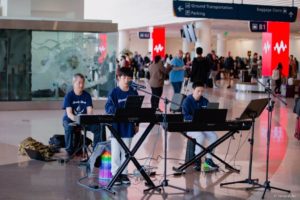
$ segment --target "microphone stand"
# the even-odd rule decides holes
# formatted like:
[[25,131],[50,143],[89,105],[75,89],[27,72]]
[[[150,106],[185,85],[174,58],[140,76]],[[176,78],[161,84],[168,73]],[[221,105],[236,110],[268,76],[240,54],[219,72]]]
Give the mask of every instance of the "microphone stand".
[[147,188],[149,189],[144,190],[144,192],[148,192],[148,191],[157,189],[161,187],[164,193],[166,196],[164,188],[167,187],[169,187],[186,192],[186,193],[190,191],[176,186],[174,186],[169,184],[167,178],[167,130],[168,126],[167,117],[167,106],[169,103],[173,103],[179,106],[182,106],[180,105],[179,105],[175,102],[169,100],[169,99],[152,94],[152,93],[145,90],[140,87],[134,87],[135,89],[143,92],[150,95],[160,99],[164,101],[164,107],[163,120],[164,136],[165,140],[164,138],[164,180],[160,183],[162,184],[153,187]]
[[257,118],[257,113],[253,112],[252,112],[248,114],[249,118],[251,118],[252,123],[251,138],[248,139],[248,141],[250,145],[249,165],[248,170],[248,178],[247,178],[243,180],[231,182],[223,183],[220,184],[221,187],[226,185],[237,184],[244,183],[253,185],[257,185],[259,179],[255,178],[254,180],[252,177],[252,167],[254,144],[254,136],[255,120],[256,116]]
[[265,85],[257,79],[256,79],[258,83],[264,87],[266,92],[268,93],[268,98],[269,100],[267,108],[268,112],[268,120],[267,139],[267,150],[266,155],[267,153],[266,164],[266,176],[264,184],[262,184],[256,183],[257,187],[249,188],[247,189],[251,189],[264,188],[264,191],[262,197],[263,200],[267,189],[268,190],[270,191],[272,189],[278,190],[290,193],[292,191],[276,187],[271,186],[271,183],[268,176],[269,176],[269,158],[270,144],[271,130],[272,116],[272,112],[274,107],[275,101],[274,102],[271,98],[271,95],[276,98],[285,105],[287,105],[287,103],[280,97],[275,94],[272,90],[270,84],[270,79],[268,79],[267,84],[267,86]]

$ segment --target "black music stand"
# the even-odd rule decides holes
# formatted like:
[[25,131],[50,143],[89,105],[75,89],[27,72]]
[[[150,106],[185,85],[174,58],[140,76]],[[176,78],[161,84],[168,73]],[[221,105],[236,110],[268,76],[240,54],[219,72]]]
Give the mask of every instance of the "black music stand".
[[267,153],[266,164],[266,176],[264,184],[255,184],[259,186],[255,187],[249,188],[247,189],[253,189],[264,188],[264,192],[263,193],[262,198],[263,200],[266,192],[266,190],[269,190],[273,189],[289,193],[292,191],[276,187],[271,186],[271,184],[269,180],[269,157],[270,145],[271,129],[272,117],[272,113],[274,106],[275,102],[272,100],[271,95],[276,98],[284,104],[286,105],[288,104],[284,101],[272,91],[270,81],[268,78],[267,85],[265,85],[261,82],[258,79],[257,82],[265,88],[265,90],[268,94],[268,109],[267,107],[268,113],[268,120],[267,139],[267,150],[266,155]]
[[127,97],[125,104],[125,109],[140,109],[142,106],[143,101],[144,97],[144,96],[135,95],[131,95]]
[[189,192],[189,190],[172,185],[169,184],[167,178],[167,129],[168,125],[167,116],[167,106],[169,103],[173,103],[181,107],[181,105],[179,105],[175,102],[169,100],[169,99],[155,95],[139,87],[136,87],[135,89],[143,92],[150,95],[155,97],[164,101],[164,109],[163,118],[164,136],[164,178],[160,185],[154,186],[152,186],[148,189],[144,190],[144,192],[147,192],[151,190],[160,190],[161,187],[165,195],[165,192],[164,187],[170,187],[175,189],[180,190],[184,192]]
[[248,141],[250,145],[250,154],[249,159],[250,157],[248,173],[248,178],[245,179],[240,181],[229,182],[225,183],[221,183],[220,186],[235,184],[241,183],[245,183],[253,185],[257,185],[258,181],[258,179],[252,179],[252,168],[253,154],[254,138],[255,118],[259,117],[262,112],[265,108],[268,103],[268,99],[266,98],[262,98],[264,99],[255,99],[251,101],[250,102],[244,111],[238,119],[240,120],[251,119],[252,123],[252,129],[251,138],[248,139]]

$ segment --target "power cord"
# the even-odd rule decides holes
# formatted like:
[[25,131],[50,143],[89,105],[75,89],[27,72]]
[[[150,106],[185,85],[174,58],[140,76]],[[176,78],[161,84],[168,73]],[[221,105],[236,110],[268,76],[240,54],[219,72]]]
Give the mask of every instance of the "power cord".
[[[158,167],[151,167],[150,163],[151,163],[152,158],[156,149],[156,148],[158,141],[160,133],[160,128],[158,125],[157,132],[157,133],[153,147],[152,154],[151,152],[150,156],[142,159],[137,159],[140,160],[145,160],[144,165],[142,165],[142,167],[146,173],[150,176],[155,176],[156,174],[156,172],[152,170]],[[142,176],[141,175],[140,170],[136,169],[133,172],[133,176],[138,177]],[[149,163],[148,164],[148,165],[145,164]]]

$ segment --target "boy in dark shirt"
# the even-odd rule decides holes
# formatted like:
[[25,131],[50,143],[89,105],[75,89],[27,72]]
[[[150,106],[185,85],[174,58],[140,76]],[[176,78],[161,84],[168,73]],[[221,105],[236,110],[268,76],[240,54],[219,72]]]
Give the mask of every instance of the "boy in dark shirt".
[[[193,93],[186,97],[183,102],[182,109],[185,121],[192,121],[195,110],[200,109],[206,109],[207,105],[209,101],[204,97],[202,96],[204,89],[204,85],[203,83],[198,81],[193,83]],[[187,135],[195,139],[196,139],[197,143],[203,145],[205,139],[209,140],[208,141],[208,145],[209,145],[213,143],[217,140],[217,136],[215,132],[209,131],[194,131],[192,132],[187,132]],[[208,153],[206,156],[205,162],[203,164],[204,171],[210,171],[215,170],[219,168],[219,166],[215,164],[212,160],[212,156]],[[195,148],[195,155],[201,153],[202,149],[200,146],[196,145]],[[196,162],[195,170],[200,171],[200,161]]]
[[[127,97],[134,95],[138,95],[137,91],[130,87],[129,84],[133,77],[133,72],[128,68],[124,67],[120,69],[117,77],[118,79],[119,86],[113,89],[109,95],[107,102],[105,106],[105,110],[107,114],[115,114],[116,110],[120,108],[124,108]],[[124,150],[113,136],[111,139],[111,170],[113,177],[121,165],[126,159]],[[122,139],[129,149],[131,144],[132,138],[137,131],[138,133],[138,126],[134,123],[114,123],[113,126],[121,136]],[[126,184],[130,184],[130,180],[129,180],[127,175],[128,171],[126,166],[123,172],[116,180],[115,185]]]

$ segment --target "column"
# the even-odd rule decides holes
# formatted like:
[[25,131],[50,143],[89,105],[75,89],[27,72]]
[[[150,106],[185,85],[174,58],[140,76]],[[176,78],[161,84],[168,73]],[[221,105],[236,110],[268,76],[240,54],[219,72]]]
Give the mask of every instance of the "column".
[[[149,57],[150,58],[152,58],[153,54],[152,50],[153,44],[153,40],[152,35],[153,31],[153,27],[149,27],[148,30],[150,33],[150,39],[148,41],[148,50],[147,54]],[[148,55],[149,51],[151,53]]]
[[223,33],[217,33],[217,50],[216,52],[217,56],[225,56],[223,57],[227,56],[226,53],[226,44],[225,37]]
[[189,49],[190,46],[190,43],[185,40],[185,38],[182,38],[182,51],[185,53],[190,51],[190,47]]
[[118,45],[119,43],[118,53],[122,52],[125,49],[129,49],[129,32],[125,30],[119,30],[119,40]]
[[195,45],[195,48],[199,47],[199,46],[203,48],[203,56],[205,56],[209,53],[211,52],[211,23],[207,21],[199,21],[195,23],[195,30],[197,38],[197,41]]

